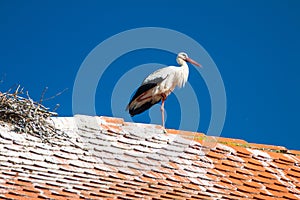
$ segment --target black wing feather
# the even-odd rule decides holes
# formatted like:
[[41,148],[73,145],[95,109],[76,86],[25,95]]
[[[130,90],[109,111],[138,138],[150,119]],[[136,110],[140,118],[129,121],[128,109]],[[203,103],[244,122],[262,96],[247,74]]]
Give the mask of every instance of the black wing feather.
[[[146,83],[148,84],[144,84],[139,87],[130,101],[127,107],[137,98],[142,94],[147,91],[157,86],[157,83]],[[159,102],[161,101],[159,100],[156,102],[147,102],[140,107],[136,108],[129,109],[129,114],[132,116],[139,114],[150,108],[150,107]]]
[[167,75],[165,78],[159,77],[154,78],[150,80],[146,80],[150,77],[148,76],[143,82],[143,83],[137,90],[131,99],[127,107],[128,109],[129,107],[129,112],[131,116],[142,113],[143,112],[161,101],[161,99],[158,100],[154,102],[153,100],[148,102],[145,102],[142,106],[130,109],[129,106],[132,102],[142,94],[147,91],[153,88],[163,81],[163,80],[167,78]]
[[143,93],[155,87],[156,85],[157,87],[157,83],[149,83],[147,84],[141,85],[137,90],[133,97],[132,98],[128,105],[132,103],[132,101],[133,101],[139,96]]
[[133,109],[129,109],[129,112],[131,116],[133,116],[137,114],[139,114],[143,112],[151,107],[156,104],[160,102],[161,100],[156,101],[158,102],[147,102],[140,107]]

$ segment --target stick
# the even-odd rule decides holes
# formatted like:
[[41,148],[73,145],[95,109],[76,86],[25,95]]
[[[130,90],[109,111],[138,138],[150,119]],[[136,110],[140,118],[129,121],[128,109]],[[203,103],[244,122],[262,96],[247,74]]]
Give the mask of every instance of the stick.
[[53,96],[48,98],[44,99],[44,101],[47,101],[52,99],[62,94],[69,89],[67,88],[65,88],[65,89]]

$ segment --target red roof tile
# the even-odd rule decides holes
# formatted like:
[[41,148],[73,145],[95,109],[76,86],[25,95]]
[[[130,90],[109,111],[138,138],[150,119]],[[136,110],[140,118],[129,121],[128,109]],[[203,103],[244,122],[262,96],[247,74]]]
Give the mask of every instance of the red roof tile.
[[53,144],[44,143],[37,138],[28,138],[14,132],[7,126],[0,126],[0,199],[98,199],[102,198],[107,199],[115,198],[124,199],[232,199],[300,199],[300,151],[288,149],[278,146],[248,143],[244,140],[214,137],[209,137],[201,133],[167,129],[167,134],[164,134],[161,125],[138,124],[125,122],[121,118],[76,116],[72,118],[53,118],[55,124],[66,131],[68,138],[53,138]]

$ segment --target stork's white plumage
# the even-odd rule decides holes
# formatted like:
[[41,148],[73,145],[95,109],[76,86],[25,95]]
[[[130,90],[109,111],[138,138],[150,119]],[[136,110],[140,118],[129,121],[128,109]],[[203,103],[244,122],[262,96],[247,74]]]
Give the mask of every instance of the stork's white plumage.
[[164,128],[164,103],[168,95],[174,90],[176,86],[183,87],[187,81],[189,73],[189,70],[187,62],[189,62],[197,66],[201,66],[200,64],[188,57],[186,53],[182,52],[177,55],[177,62],[180,66],[179,67],[173,66],[166,67],[155,71],[145,78],[140,87],[139,87],[127,106],[126,110],[129,110],[130,115],[133,116],[141,113],[148,109],[152,106],[162,101],[161,108],[162,120],[162,124]]

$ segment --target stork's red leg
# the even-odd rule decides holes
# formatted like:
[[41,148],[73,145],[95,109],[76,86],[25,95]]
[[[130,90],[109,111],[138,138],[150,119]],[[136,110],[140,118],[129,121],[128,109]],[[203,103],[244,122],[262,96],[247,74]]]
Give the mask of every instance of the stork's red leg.
[[162,124],[163,128],[165,128],[165,124],[164,113],[164,102],[166,99],[166,95],[165,94],[161,94],[162,98],[161,110],[162,118]]

